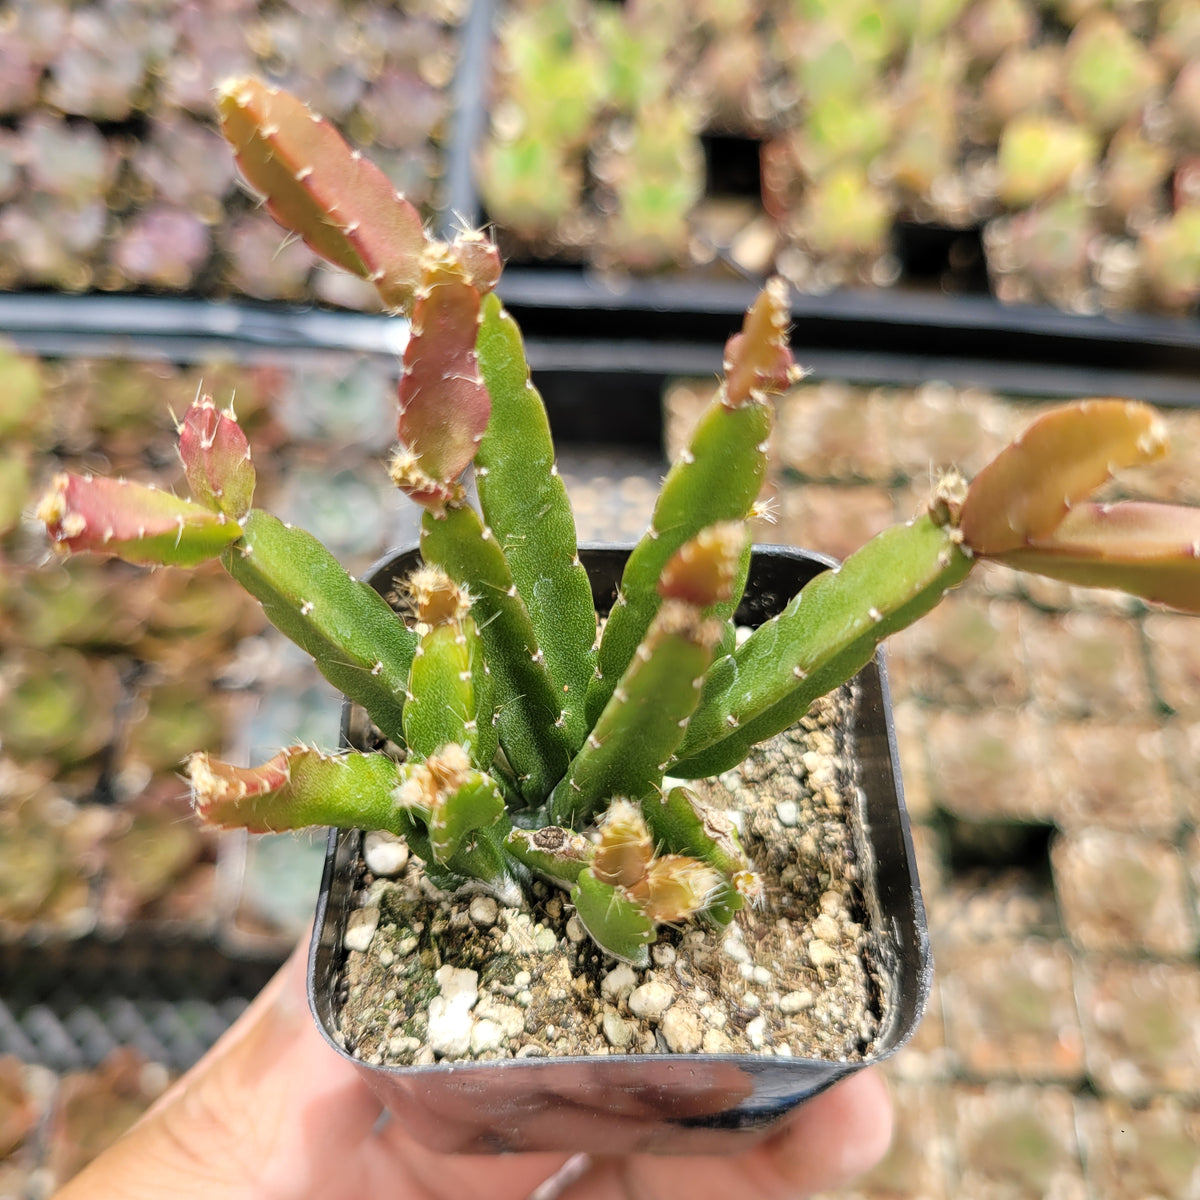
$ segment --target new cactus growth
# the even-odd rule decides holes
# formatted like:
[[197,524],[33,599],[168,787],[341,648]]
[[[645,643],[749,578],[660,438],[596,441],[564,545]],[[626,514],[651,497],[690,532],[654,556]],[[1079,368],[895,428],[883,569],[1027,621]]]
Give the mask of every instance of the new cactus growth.
[[[536,875],[566,888],[580,923],[606,953],[643,964],[660,924],[699,920],[720,926],[761,895],[761,882],[730,824],[679,781],[707,777],[738,763],[753,745],[791,726],[816,698],[854,676],[884,637],[928,612],[983,557],[1200,611],[1200,511],[1157,505],[1090,506],[1088,497],[1114,467],[1152,461],[1165,451],[1160,421],[1146,406],[1115,400],[1080,402],[1044,417],[972,483],[944,477],[922,517],[891,529],[807,585],[779,615],[739,641],[733,623],[750,562],[745,528],[765,474],[774,396],[799,376],[787,344],[787,295],[780,280],[768,283],[725,348],[724,383],[664,483],[649,530],[629,556],[615,606],[600,635],[565,488],[556,471],[546,412],[530,379],[519,331],[494,292],[500,268],[493,248],[476,234],[438,243],[376,170],[291,96],[242,79],[220,89],[222,123],[249,181],[266,195],[268,210],[319,253],[375,284],[386,305],[412,322],[399,388],[398,445],[390,466],[394,481],[424,509],[420,549],[426,566],[409,580],[403,621],[376,592],[350,577],[315,538],[252,506],[255,476],[248,443],[233,415],[202,396],[180,423],[180,447],[192,500],[117,481],[60,475],[39,509],[57,546],[184,566],[217,557],[282,631],[311,654],[326,677],[370,715],[382,749],[333,754],[298,744],[249,769],[194,754],[188,765],[197,812],[209,822],[261,830],[327,823],[403,834],[435,883],[448,889],[473,880],[509,901]],[[461,476],[473,464],[480,508],[467,503]]]

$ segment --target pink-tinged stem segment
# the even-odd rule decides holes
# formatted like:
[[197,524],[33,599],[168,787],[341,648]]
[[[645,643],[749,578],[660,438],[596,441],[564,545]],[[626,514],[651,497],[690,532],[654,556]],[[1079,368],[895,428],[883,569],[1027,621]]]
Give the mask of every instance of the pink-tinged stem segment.
[[457,236],[447,252],[450,258],[456,262],[466,278],[482,295],[492,291],[496,286],[501,275],[502,265],[498,248],[483,233],[476,231],[466,231]]
[[210,396],[203,396],[189,407],[179,430],[179,452],[193,497],[202,505],[240,522],[251,508],[256,476],[247,439],[230,411],[219,411]]
[[303,745],[292,745],[257,767],[240,768],[200,753],[192,755],[185,768],[192,786],[193,805],[198,816],[208,824],[229,828],[245,828],[253,832],[269,832],[324,825],[399,831],[400,819],[392,794],[399,781],[397,764],[385,755],[353,753],[330,755]]
[[41,499],[37,511],[57,549],[94,552],[142,564],[192,566],[218,556],[243,534],[238,523],[201,505],[149,486],[119,480],[63,473],[56,476],[48,493]]
[[1085,504],[1075,507],[1059,524],[1051,536],[995,557],[1007,565],[1084,586],[1115,588],[1190,613],[1200,613],[1200,509],[1141,502],[1129,502],[1111,505]]
[[1050,535],[1075,503],[1085,500],[1119,468],[1155,461],[1167,451],[1165,428],[1156,411],[1146,404],[1114,399],[1092,399],[1056,408],[1035,421],[972,480],[961,512],[960,525],[965,545],[977,553],[991,556],[1013,550]]
[[725,388],[724,403],[734,409],[750,401],[761,401],[765,394],[780,393],[800,378],[802,372],[796,365],[788,345],[787,333],[789,314],[786,285],[782,279],[774,276],[768,283],[747,313],[742,331],[730,338],[725,347],[724,360]]
[[226,80],[217,91],[222,132],[235,150],[238,165],[251,185],[265,197],[268,211],[284,227],[300,235],[316,253],[375,285],[386,305],[406,310],[422,274],[421,257],[428,243],[418,211],[398,193],[382,171],[350,148],[338,132],[295,97],[250,78]]
[[413,310],[411,336],[405,351],[399,391],[398,436],[401,444],[392,465],[392,478],[404,492],[438,516],[447,504],[461,497],[460,477],[473,458],[490,417],[491,399],[479,372],[475,347],[480,321],[480,295],[474,287],[447,271],[438,273],[420,291]]
[[716,523],[707,527],[687,542],[667,561],[656,588],[663,598],[683,601],[705,610],[732,599],[741,561],[748,539],[748,532],[744,524],[730,521]]

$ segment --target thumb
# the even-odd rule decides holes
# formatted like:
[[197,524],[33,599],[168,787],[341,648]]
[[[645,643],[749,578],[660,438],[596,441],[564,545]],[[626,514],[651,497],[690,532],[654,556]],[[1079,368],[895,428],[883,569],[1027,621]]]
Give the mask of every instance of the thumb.
[[357,1076],[352,1066],[331,1053],[313,1026],[305,995],[305,953],[301,946],[213,1049],[166,1093],[125,1136],[67,1185],[57,1200],[103,1197],[119,1200],[201,1196],[219,1189],[222,1198],[335,1194],[304,1190],[319,1181],[331,1150],[341,1156],[370,1136],[382,1107]]

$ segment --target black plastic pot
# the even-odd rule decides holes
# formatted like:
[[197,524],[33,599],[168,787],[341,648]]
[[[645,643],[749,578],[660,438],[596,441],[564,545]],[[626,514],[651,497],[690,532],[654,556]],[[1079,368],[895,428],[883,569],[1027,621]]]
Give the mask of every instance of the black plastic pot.
[[[883,662],[879,657],[861,673],[853,733],[860,769],[856,837],[863,860],[874,865],[874,879],[863,881],[881,969],[886,973],[881,1030],[870,1056],[855,1063],[746,1055],[646,1055],[517,1059],[411,1067],[371,1066],[349,1056],[336,1039],[337,1007],[346,923],[357,881],[361,834],[357,831],[332,831],[310,952],[308,985],[311,1010],[330,1047],[353,1063],[392,1112],[423,1143],[444,1152],[566,1151],[719,1153],[740,1150],[762,1136],[806,1100],[852,1072],[890,1056],[914,1031],[927,1001],[932,969],[925,913],[915,869],[908,821],[903,803]],[[831,564],[827,559],[785,547],[757,549],[739,620],[754,626],[777,612],[806,581]],[[629,547],[581,548],[598,611],[606,611],[613,601]],[[389,556],[367,578],[381,594],[391,593],[419,559],[416,551]],[[349,705],[343,716],[343,738],[349,729]]]

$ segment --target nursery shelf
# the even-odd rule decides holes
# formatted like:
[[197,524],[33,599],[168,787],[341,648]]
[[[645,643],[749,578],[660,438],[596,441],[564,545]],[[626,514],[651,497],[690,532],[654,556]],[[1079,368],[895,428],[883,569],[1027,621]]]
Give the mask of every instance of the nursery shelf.
[[[931,380],[1030,396],[1126,395],[1170,406],[1195,407],[1200,401],[1200,321],[1139,315],[1078,316],[1050,308],[1005,306],[986,297],[847,290],[822,296],[793,295],[793,344],[798,359],[817,377],[905,385]],[[534,371],[569,375],[577,386],[589,378],[610,406],[613,393],[604,380],[625,382],[632,373],[660,380],[681,375],[712,376],[720,367],[719,348],[756,292],[753,284],[640,280],[625,285],[575,271],[513,271],[505,276],[502,296],[526,333],[530,363]],[[155,356],[190,362],[221,350],[251,361],[285,352],[336,350],[395,356],[407,342],[407,322],[387,315],[146,296],[73,296],[0,293],[0,330],[27,351],[48,355]],[[658,401],[650,392],[626,403],[635,428],[641,403]],[[623,427],[610,407],[605,414],[609,432]],[[566,402],[573,410],[584,407],[577,389]],[[545,391],[554,393],[554,381],[538,378]],[[561,406],[548,394],[552,410]]]

